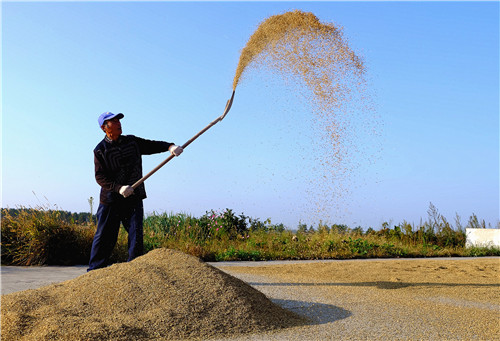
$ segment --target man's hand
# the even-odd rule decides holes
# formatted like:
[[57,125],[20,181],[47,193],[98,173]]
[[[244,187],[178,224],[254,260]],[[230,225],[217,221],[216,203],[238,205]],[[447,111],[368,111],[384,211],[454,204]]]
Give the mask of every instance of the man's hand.
[[173,145],[169,147],[169,151],[170,151],[172,155],[177,156],[178,156],[183,152],[183,148],[181,146]]
[[126,186],[122,186],[119,191],[119,192],[122,196],[126,198],[131,195],[133,194],[134,190],[131,186],[127,185]]

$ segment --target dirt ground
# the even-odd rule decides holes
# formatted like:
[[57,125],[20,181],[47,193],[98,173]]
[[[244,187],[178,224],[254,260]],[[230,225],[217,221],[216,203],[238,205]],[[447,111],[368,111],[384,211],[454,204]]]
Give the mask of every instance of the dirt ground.
[[310,319],[310,323],[306,326],[290,328],[274,334],[248,335],[233,340],[500,340],[500,258],[454,259],[361,260],[250,266],[220,266],[221,269],[247,282],[265,294],[276,303]]

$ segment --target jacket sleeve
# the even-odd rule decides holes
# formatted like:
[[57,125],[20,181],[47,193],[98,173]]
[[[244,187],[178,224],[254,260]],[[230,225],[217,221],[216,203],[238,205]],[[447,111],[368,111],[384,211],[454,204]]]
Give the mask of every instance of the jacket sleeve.
[[147,155],[165,152],[168,151],[169,147],[175,144],[173,143],[163,141],[159,141],[149,140],[137,137],[134,136],[135,139],[139,147],[141,155]]
[[109,192],[118,192],[122,184],[116,184],[113,178],[110,177],[104,166],[101,152],[97,150],[98,151],[94,151],[95,178],[97,183],[105,190]]

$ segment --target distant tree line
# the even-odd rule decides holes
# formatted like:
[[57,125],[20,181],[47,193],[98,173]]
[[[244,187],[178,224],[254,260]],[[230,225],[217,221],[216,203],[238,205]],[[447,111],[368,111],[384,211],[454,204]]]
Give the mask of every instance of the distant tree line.
[[[73,224],[84,224],[94,222],[96,221],[96,217],[87,212],[82,212],[78,213],[60,210],[48,210],[52,212],[56,212],[61,220]],[[6,209],[2,208],[2,215],[5,212],[13,217],[17,217],[22,211],[28,213],[32,212],[34,213],[40,211],[39,209],[27,208],[12,208]]]

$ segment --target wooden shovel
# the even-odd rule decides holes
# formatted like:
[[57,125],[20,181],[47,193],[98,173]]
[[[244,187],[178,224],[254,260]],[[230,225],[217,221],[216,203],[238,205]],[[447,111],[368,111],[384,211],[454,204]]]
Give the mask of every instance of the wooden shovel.
[[[225,109],[222,115],[218,117],[208,125],[189,140],[181,146],[184,149],[195,140],[205,132],[217,123],[221,121],[227,114],[231,108],[235,92],[233,89],[231,98],[227,101]],[[167,163],[176,156],[171,155],[163,161],[157,166],[147,174],[140,179],[131,186],[135,189],[157,171]]]

